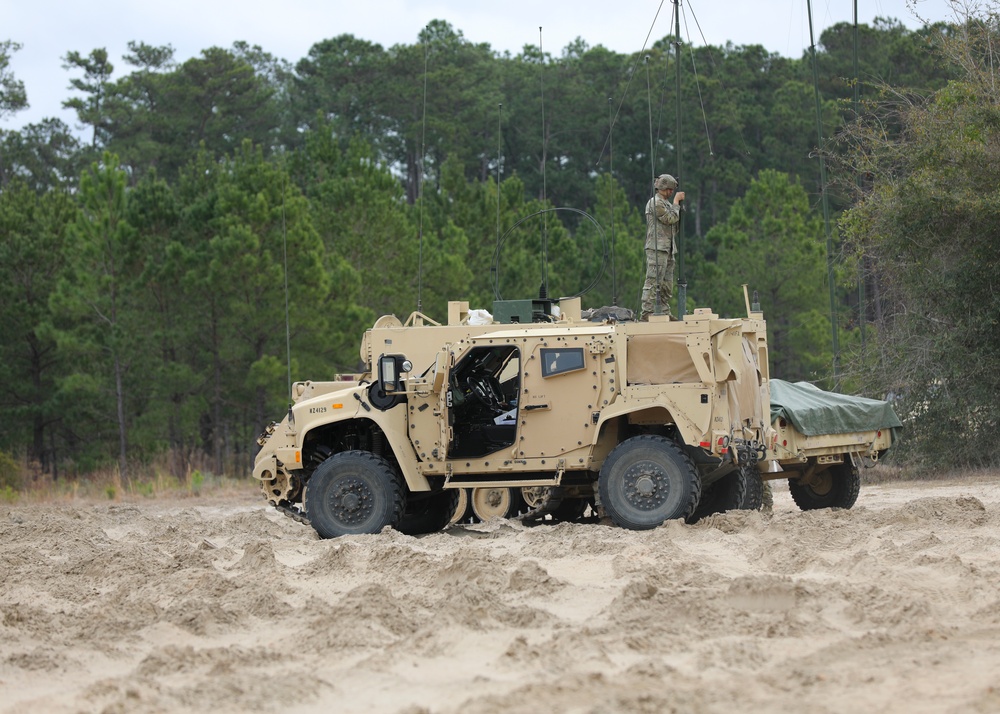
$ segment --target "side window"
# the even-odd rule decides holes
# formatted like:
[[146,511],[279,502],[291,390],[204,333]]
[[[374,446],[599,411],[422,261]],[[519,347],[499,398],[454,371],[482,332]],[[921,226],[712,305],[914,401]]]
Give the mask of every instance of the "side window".
[[540,352],[542,364],[542,377],[546,378],[569,372],[585,369],[584,349],[580,348],[542,348]]

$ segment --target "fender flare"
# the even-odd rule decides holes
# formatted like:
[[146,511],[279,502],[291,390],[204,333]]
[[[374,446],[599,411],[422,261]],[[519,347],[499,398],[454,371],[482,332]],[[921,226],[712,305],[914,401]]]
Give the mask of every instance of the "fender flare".
[[343,425],[352,422],[369,422],[377,425],[385,437],[387,446],[392,452],[409,491],[432,491],[430,481],[416,468],[417,456],[407,435],[407,414],[406,401],[386,411],[373,410],[363,413],[359,411],[345,419],[324,422],[311,425],[310,429],[300,435],[299,442],[300,446],[305,443],[307,436],[318,428],[333,425]]
[[673,401],[661,394],[650,400],[620,402],[611,405],[602,412],[596,426],[592,445],[596,445],[603,433],[606,424],[611,421],[638,412],[661,409],[666,413],[677,427],[684,442],[688,444],[693,443],[697,444],[703,433],[696,424],[688,419],[677,419],[682,412]]

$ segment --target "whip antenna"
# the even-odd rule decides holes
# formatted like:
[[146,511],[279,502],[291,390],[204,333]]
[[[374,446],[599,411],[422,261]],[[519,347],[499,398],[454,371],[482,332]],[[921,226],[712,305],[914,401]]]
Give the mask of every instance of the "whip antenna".
[[821,201],[823,212],[826,243],[827,264],[833,356],[833,379],[836,384],[838,377],[839,347],[837,307],[835,291],[833,247],[830,224],[830,215],[827,191],[827,182],[823,144],[822,117],[815,43],[813,37],[813,28],[811,0],[807,0],[807,7],[809,20],[810,42],[810,51],[813,73],[818,143],[817,155],[819,160]]
[[[647,89],[648,128],[650,144],[651,192],[650,201],[654,201],[655,195],[656,168],[655,163],[655,150],[653,136],[653,130],[651,88],[649,76],[648,56],[644,58],[646,73]],[[654,284],[652,288],[654,295],[654,314],[659,315],[661,311],[658,286]],[[654,250],[654,265],[655,275],[659,276],[659,250]],[[646,289],[644,283],[642,301],[646,299]],[[654,238],[654,248],[659,241]],[[640,313],[644,308],[640,304]],[[646,217],[647,225],[650,218]]]
[[[545,119],[544,80],[544,53],[542,41],[542,29],[540,25],[539,30],[540,70],[541,114],[542,124],[542,164],[541,168],[542,178],[542,201],[544,206],[547,200],[546,187],[547,139]],[[547,214],[543,214],[542,248],[542,282],[539,298],[548,298],[547,271]]]
[[[636,56],[636,60],[629,75],[616,112],[615,117],[612,121],[612,127],[614,125],[623,105],[633,78],[637,69],[639,60],[646,48],[665,0],[661,0],[642,47]],[[600,152],[596,163],[599,165],[603,157],[605,147],[607,147],[610,140],[610,131],[609,136],[606,141]]]
[[502,103],[498,103],[498,129],[497,133],[498,139],[497,164],[496,171],[496,188],[497,192],[496,211],[496,243],[494,255],[494,259],[491,265],[492,281],[494,288],[495,297],[499,300],[499,263],[498,259],[501,243],[500,227],[501,205],[500,187],[501,173],[502,147]]
[[[676,125],[675,134],[677,170],[676,177],[679,182],[682,175],[681,86],[681,61],[682,41],[680,28],[681,0],[674,0],[676,5],[675,20],[675,44],[676,84]],[[683,201],[678,205],[679,215],[675,236],[677,253],[678,273],[678,315],[682,320],[686,310],[686,281],[683,230],[685,226],[683,215],[685,207]],[[709,150],[711,154],[711,145],[709,140]]]
[[609,135],[608,139],[609,147],[609,197],[610,213],[611,235],[611,258],[612,280],[612,305],[617,306],[618,300],[616,273],[615,250],[615,215],[614,210],[615,188],[613,174],[613,127],[614,123],[613,110],[613,101],[611,97],[608,97],[609,119]]
[[423,187],[426,127],[427,91],[428,57],[428,49],[425,41],[424,48],[423,101],[422,116],[421,149],[418,164],[418,194],[417,198],[419,206],[418,213],[419,217],[418,238],[418,277],[417,312],[422,314],[422,260],[423,238],[423,223],[424,205],[422,189]]
[[286,339],[286,351],[287,379],[289,387],[289,409],[293,401],[292,388],[291,361],[290,332],[289,290],[288,283],[288,260],[285,203],[285,196],[287,181],[287,173],[283,176],[282,189],[281,218],[283,246],[283,261]]
[[656,178],[655,157],[655,151],[653,135],[653,124],[651,94],[651,87],[649,73],[649,56],[647,55],[644,59],[647,87],[647,100],[648,128],[650,148],[651,187]]

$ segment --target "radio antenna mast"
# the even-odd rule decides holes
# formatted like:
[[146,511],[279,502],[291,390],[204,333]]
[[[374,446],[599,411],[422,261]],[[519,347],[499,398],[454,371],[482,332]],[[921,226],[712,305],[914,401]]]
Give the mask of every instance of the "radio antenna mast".
[[821,105],[818,80],[818,72],[815,43],[813,35],[813,26],[811,0],[807,0],[807,5],[809,20],[810,44],[810,52],[812,63],[816,112],[816,123],[817,129],[821,200],[823,212],[826,243],[831,328],[832,332],[833,366],[833,378],[835,385],[838,378],[839,346],[838,325],[833,263],[833,249],[830,222],[830,214],[827,193],[827,182],[825,160],[823,153],[823,139]]
[[608,139],[609,147],[609,167],[608,171],[609,181],[609,197],[611,232],[611,261],[612,283],[612,305],[617,307],[618,301],[617,280],[615,254],[615,214],[614,210],[615,188],[613,169],[613,128],[614,123],[613,108],[613,101],[611,97],[608,97],[609,121],[609,135]]
[[494,259],[491,265],[492,281],[494,288],[495,297],[499,300],[499,263],[498,258],[501,245],[500,223],[501,219],[501,197],[500,193],[502,148],[502,103],[498,103],[498,127],[497,131],[498,143],[496,173],[496,189],[497,193],[496,202],[496,242],[494,254]]
[[418,213],[419,217],[418,240],[418,287],[416,312],[422,316],[422,261],[423,239],[423,216],[424,212],[423,189],[426,129],[427,93],[428,53],[427,43],[425,38],[424,45],[423,99],[422,116],[421,147],[420,158],[418,162],[418,191],[417,200],[419,204]]
[[[542,178],[542,202],[545,203],[547,199],[546,186],[547,140],[545,117],[544,82],[544,53],[542,41],[542,26],[539,27],[540,77],[542,133],[542,164],[541,168]],[[547,265],[547,212],[543,217],[542,246],[542,280],[539,297],[548,298]]]
[[[676,113],[675,135],[676,151],[676,177],[679,182],[682,175],[682,164],[681,91],[681,54],[682,43],[680,27],[681,0],[674,0],[675,6],[675,41],[676,87],[675,95]],[[683,222],[684,202],[679,205],[679,217],[676,234],[678,267],[678,317],[682,320],[686,310],[686,294],[687,284],[686,280],[683,238]]]
[[283,176],[282,187],[281,220],[283,247],[283,263],[286,337],[286,353],[287,379],[289,391],[289,410],[293,401],[292,386],[291,363],[290,328],[289,291],[287,237],[285,203],[285,197],[287,182],[287,173]]

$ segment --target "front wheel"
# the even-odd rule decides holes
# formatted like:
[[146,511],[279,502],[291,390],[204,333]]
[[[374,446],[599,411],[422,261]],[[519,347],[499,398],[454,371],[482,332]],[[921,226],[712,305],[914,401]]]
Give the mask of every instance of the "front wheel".
[[598,480],[598,489],[603,507],[616,525],[634,530],[654,529],[667,520],[691,516],[701,496],[701,484],[693,461],[676,443],[664,437],[652,435],[642,435],[628,439],[617,446],[603,463]]
[[854,505],[858,497],[860,489],[860,472],[849,459],[842,464],[838,464],[810,477],[809,481],[804,481],[800,478],[789,479],[789,491],[793,500],[802,511],[834,507],[848,509]]
[[348,451],[336,454],[323,461],[313,473],[306,486],[306,514],[311,524],[322,538],[333,538],[343,535],[379,533],[385,526],[396,526],[402,518],[405,506],[404,488],[401,477],[393,466],[383,458],[364,451]]

